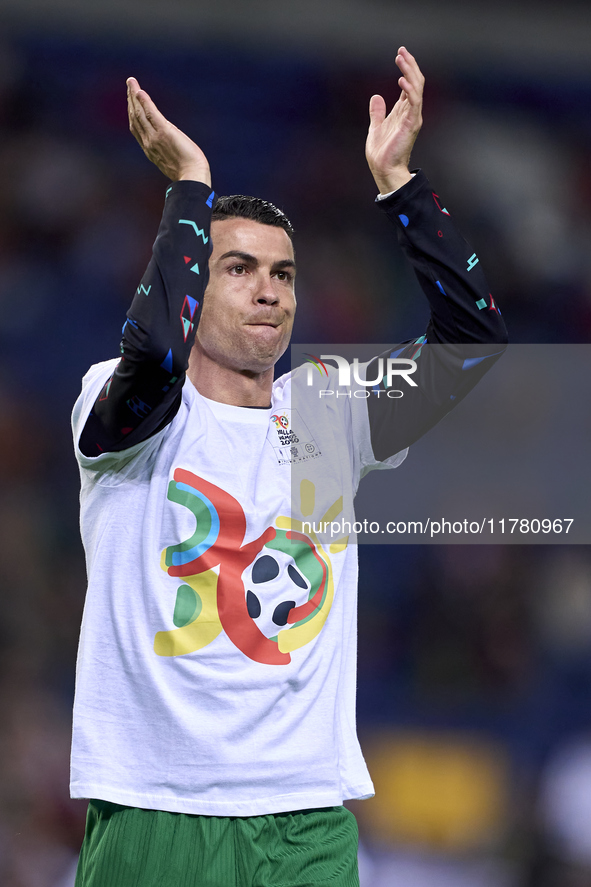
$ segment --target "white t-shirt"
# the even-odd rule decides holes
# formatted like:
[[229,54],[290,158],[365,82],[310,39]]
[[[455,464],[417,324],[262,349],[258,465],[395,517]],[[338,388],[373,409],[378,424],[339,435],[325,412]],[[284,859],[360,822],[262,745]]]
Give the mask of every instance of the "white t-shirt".
[[352,515],[352,502],[361,475],[372,468],[395,467],[407,453],[378,464],[372,455],[366,406],[362,399],[305,397],[291,404],[292,374],[274,383],[271,409],[239,408],[204,399],[187,379],[180,409],[171,424],[148,440],[126,450],[88,458],[79,451],[78,440],[92,406],[117,362],[112,360],[90,368],[72,416],[81,480],[81,526],[89,579],[80,640],[74,710],[71,796],[102,799],[135,807],[220,816],[247,816],[340,804],[345,799],[371,796],[374,790],[357,740],[355,724],[357,557],[355,544],[321,542],[314,530],[319,521]]

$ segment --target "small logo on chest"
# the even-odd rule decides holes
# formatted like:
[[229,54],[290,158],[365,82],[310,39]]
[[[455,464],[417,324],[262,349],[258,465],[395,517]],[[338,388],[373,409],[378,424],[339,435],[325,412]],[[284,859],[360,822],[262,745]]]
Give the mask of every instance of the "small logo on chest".
[[267,438],[273,447],[279,464],[293,464],[308,461],[322,455],[317,443],[296,409],[285,408],[275,411],[271,417]]

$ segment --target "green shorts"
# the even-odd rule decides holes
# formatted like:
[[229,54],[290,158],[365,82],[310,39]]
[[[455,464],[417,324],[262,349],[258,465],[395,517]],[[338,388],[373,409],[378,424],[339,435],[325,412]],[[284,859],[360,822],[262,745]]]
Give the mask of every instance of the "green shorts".
[[345,807],[332,807],[250,817],[216,817],[140,809],[92,799],[89,804],[85,836],[80,855],[75,887],[322,887],[359,887],[357,860],[358,833],[355,817]]

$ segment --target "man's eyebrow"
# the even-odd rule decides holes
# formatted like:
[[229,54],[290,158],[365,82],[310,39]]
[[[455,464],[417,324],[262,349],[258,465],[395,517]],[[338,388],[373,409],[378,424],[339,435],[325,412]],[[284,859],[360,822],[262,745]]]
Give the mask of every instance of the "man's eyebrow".
[[281,260],[274,263],[272,267],[275,269],[279,269],[290,268],[296,271],[296,266],[295,261],[288,259],[284,260]]
[[[241,260],[245,263],[257,267],[259,264],[259,260],[253,255],[237,250],[230,250],[220,256],[218,260],[222,260],[231,257],[237,258]],[[273,263],[273,268],[278,270],[288,268],[292,268],[295,272],[296,266],[295,261],[288,259],[284,259]]]
[[241,259],[244,262],[256,266],[259,264],[258,259],[254,256],[250,254],[240,251],[236,250],[230,250],[225,253],[218,258],[222,260],[229,257],[233,257]]

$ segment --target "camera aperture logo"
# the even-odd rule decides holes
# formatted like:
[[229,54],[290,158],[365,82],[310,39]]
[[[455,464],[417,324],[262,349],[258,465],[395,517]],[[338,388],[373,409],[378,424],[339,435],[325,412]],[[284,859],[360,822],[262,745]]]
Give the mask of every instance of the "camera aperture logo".
[[310,365],[308,368],[308,385],[312,384],[311,377],[312,379],[312,367],[314,367],[319,371],[321,375],[328,377],[328,371],[325,365],[322,361],[322,359],[311,354],[305,353],[306,361]]
[[[334,361],[337,366],[337,389],[318,389],[319,398],[328,397],[344,397],[369,398],[372,391],[377,396],[385,395],[391,398],[402,398],[405,391],[393,387],[394,376],[411,387],[418,387],[417,383],[410,377],[417,369],[417,362],[411,358],[377,357],[376,377],[372,379],[365,376],[373,361],[361,362],[355,357],[351,363],[345,358],[335,354],[323,354],[319,357],[307,353],[307,387],[314,386],[314,368],[328,379],[329,373],[324,361]],[[360,387],[352,389],[352,383]],[[347,390],[340,392],[341,387]]]

